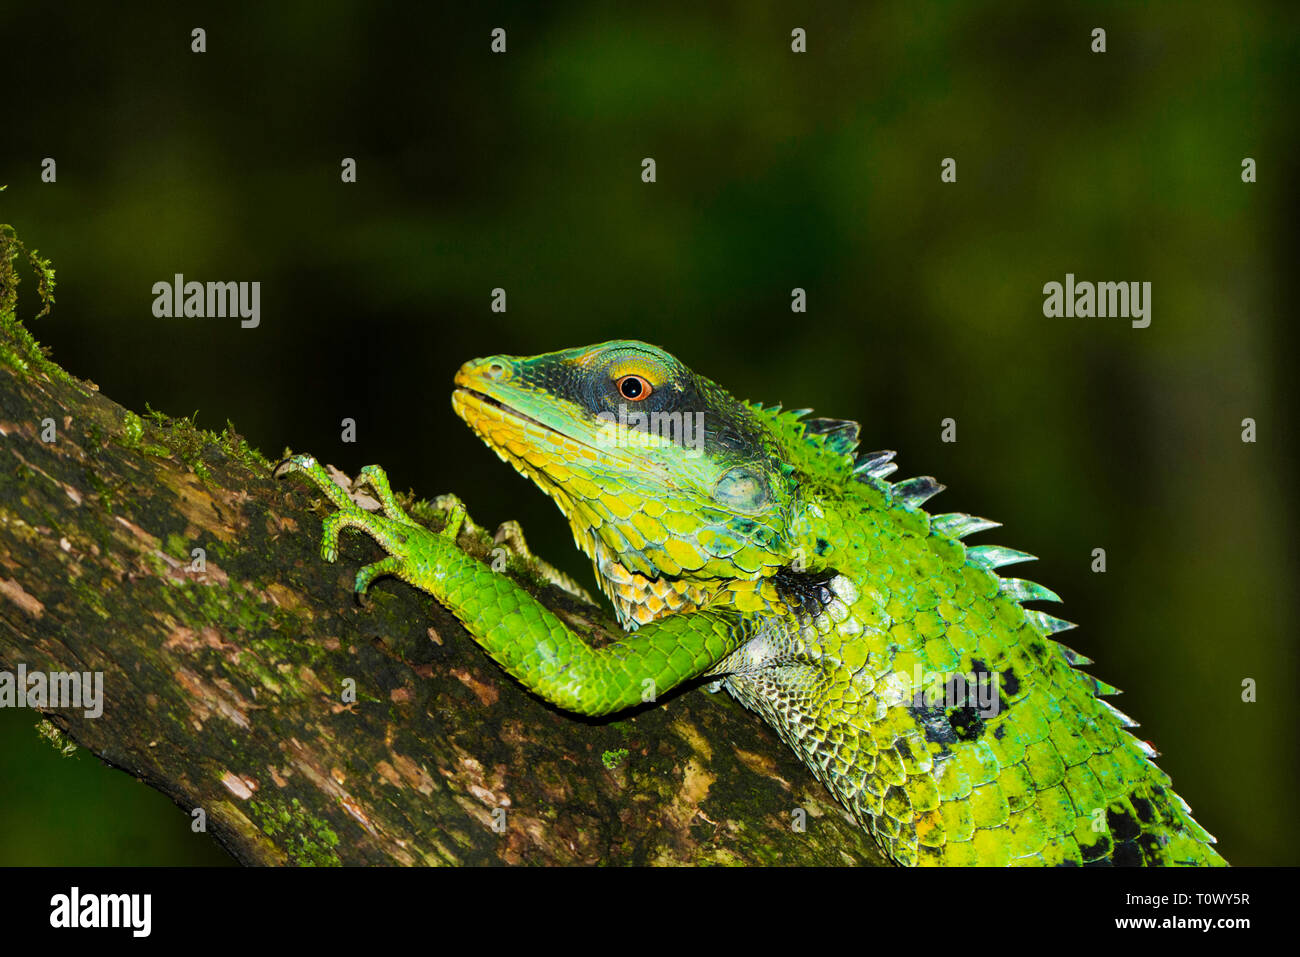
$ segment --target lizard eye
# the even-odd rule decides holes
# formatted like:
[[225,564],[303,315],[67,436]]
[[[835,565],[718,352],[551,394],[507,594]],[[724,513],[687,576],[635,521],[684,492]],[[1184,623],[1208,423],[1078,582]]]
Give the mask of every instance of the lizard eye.
[[619,377],[615,384],[621,396],[631,401],[643,401],[653,392],[653,388],[644,377],[634,374],[630,374]]

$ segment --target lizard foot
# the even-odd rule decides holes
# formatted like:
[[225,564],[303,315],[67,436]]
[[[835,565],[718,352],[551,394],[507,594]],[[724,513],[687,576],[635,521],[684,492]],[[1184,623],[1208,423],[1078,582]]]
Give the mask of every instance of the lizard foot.
[[302,474],[339,509],[324,518],[321,555],[326,562],[337,560],[339,536],[345,528],[354,528],[370,536],[387,553],[384,558],[364,566],[357,572],[353,592],[360,605],[372,582],[382,576],[391,575],[409,580],[419,574],[421,542],[433,537],[448,537],[454,541],[465,516],[463,507],[449,510],[447,524],[441,532],[433,533],[410,518],[399,504],[382,469],[374,465],[367,466],[359,473],[356,484],[365,484],[374,492],[381,506],[381,514],[362,509],[311,455],[301,454],[287,459],[275,468],[274,476],[278,478],[294,472]]

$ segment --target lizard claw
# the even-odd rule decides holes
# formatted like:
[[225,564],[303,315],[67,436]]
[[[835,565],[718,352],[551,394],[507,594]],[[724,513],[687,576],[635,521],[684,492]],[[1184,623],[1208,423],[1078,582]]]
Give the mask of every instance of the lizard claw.
[[404,566],[404,560],[397,555],[390,554],[375,562],[364,566],[357,573],[354,585],[354,597],[359,607],[367,607],[369,602],[366,596],[371,583],[376,579],[385,575],[399,575]]
[[384,470],[376,464],[363,467],[357,476],[354,487],[365,485],[374,492],[379,502],[382,513],[387,517],[404,524],[415,524],[397,501]]
[[[444,507],[446,518],[444,526],[439,534],[455,542],[467,517],[467,509],[461,501],[453,496],[441,497],[438,504]],[[448,500],[444,502],[444,498]]]

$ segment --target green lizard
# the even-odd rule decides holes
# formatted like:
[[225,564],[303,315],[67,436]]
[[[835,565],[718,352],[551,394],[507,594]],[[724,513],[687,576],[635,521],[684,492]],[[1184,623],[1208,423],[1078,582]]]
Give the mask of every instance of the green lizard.
[[996,545],[965,546],[964,537],[997,524],[961,513],[929,514],[920,506],[943,487],[927,476],[889,484],[894,452],[857,455],[859,425],[740,401],[658,348],[633,340],[527,357],[495,356],[468,362],[456,374],[452,406],[490,448],[555,499],[627,632],[618,642],[594,648],[528,592],[454,546],[465,513],[457,506],[441,534],[413,522],[400,507],[381,469],[369,465],[358,477],[376,493],[383,514],[360,509],[310,456],[294,456],[278,470],[304,472],[339,509],[325,520],[322,555],[333,562],[341,529],[351,526],[372,536],[388,555],[356,574],[358,595],[379,575],[396,575],[448,606],[488,654],[526,687],[563,709],[595,716],[617,712],[696,677],[708,676],[766,719],[895,862],[902,864],[1224,864],[1145,744],[1125,730],[1134,723],[1100,697],[1116,690],[1077,669],[1091,662],[1049,637],[1072,625],[1021,603],[1060,599],[1042,586],[995,571],[1033,556]]

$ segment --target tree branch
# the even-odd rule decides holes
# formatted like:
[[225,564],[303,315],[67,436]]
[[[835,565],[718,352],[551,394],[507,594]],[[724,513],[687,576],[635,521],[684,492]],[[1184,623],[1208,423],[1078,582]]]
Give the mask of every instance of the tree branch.
[[[216,436],[186,421],[131,413],[51,363],[15,318],[18,242],[6,226],[0,240],[0,670],[103,672],[103,714],[88,718],[81,708],[45,708],[46,717],[81,746],[171,797],[187,814],[202,808],[210,832],[241,862],[255,864],[613,863],[882,863],[874,845],[770,730],[728,698],[689,691],[616,721],[590,721],[559,712],[522,689],[480,651],[455,619],[416,590],[391,580],[375,584],[368,608],[354,606],[350,578],[377,550],[361,536],[346,536],[337,565],[319,559],[321,502],[300,484],[274,482],[269,464],[230,429]],[[507,572],[550,606],[611,631],[612,620],[543,580],[529,559],[513,553]],[[495,546],[492,535],[469,526],[459,544],[481,558]],[[424,501],[410,505],[414,516],[437,528],[442,511]],[[52,289],[52,271],[37,256],[34,266],[44,300]],[[806,831],[791,828],[796,807],[806,810]]]

